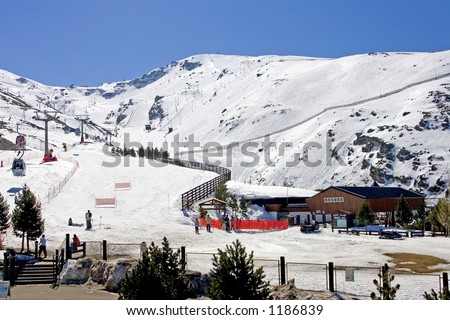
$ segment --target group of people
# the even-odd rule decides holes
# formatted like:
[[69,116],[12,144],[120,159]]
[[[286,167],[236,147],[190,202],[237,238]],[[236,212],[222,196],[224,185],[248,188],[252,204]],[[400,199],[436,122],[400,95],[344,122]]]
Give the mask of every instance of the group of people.
[[[232,214],[231,217],[227,214],[225,214],[220,221],[221,223],[222,230],[229,232],[233,230],[235,230],[235,223],[236,219]],[[206,230],[207,232],[211,232],[211,219],[210,215],[206,214],[205,216]],[[194,222],[195,232],[197,234],[199,234],[200,226],[200,222],[199,218],[195,218]]]
[[[47,252],[46,248],[47,244],[47,239],[45,238],[45,234],[42,234],[39,240],[39,253],[38,251],[39,259],[41,256],[43,252],[44,255],[44,259],[47,258]],[[76,252],[81,245],[81,243],[79,239],[76,234],[74,234],[72,240],[70,247],[71,252]],[[92,214],[90,210],[89,210],[85,213],[86,225],[86,229],[88,230],[92,229]],[[69,225],[73,225],[71,223],[71,219],[69,219]]]
[[222,229],[228,232],[232,231],[230,230],[235,230],[235,219],[233,215],[232,214],[231,218],[227,215],[229,214],[225,214],[222,218],[221,222],[222,226]]

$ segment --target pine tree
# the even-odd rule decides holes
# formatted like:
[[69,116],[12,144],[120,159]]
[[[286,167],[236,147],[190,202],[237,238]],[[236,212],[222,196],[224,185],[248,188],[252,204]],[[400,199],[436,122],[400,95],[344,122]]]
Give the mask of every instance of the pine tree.
[[208,298],[219,300],[260,300],[269,299],[269,282],[264,281],[265,275],[262,267],[255,270],[252,251],[249,256],[238,239],[230,246],[227,245],[225,250],[218,249],[218,255],[213,255],[213,268],[210,272],[211,281],[208,290]]
[[143,146],[140,146],[139,150],[138,151],[138,155],[140,158],[144,158],[145,154],[145,150],[144,150]]
[[145,157],[149,159],[152,157],[152,150],[148,145],[147,148],[145,150]]
[[13,227],[13,234],[22,238],[22,243],[21,252],[24,252],[24,242],[26,237],[27,243],[27,252],[29,252],[29,241],[37,239],[44,231],[44,220],[41,215],[41,205],[26,184],[25,184],[22,190],[15,198],[15,208],[14,208],[11,220]]
[[413,216],[412,211],[407,204],[403,194],[401,194],[400,198],[397,205],[396,211],[396,215],[401,221],[404,227],[412,222]]
[[375,219],[375,215],[368,202],[369,201],[364,201],[356,214],[356,218],[362,223],[366,226],[374,223]]
[[156,146],[153,151],[153,158],[161,158],[161,153],[160,151]]
[[131,147],[130,152],[130,156],[132,157],[136,157],[136,153],[133,147],[132,149]]
[[247,212],[248,209],[251,205],[252,204],[251,201],[246,201],[242,196],[239,201],[239,208],[241,212]]
[[189,280],[185,275],[184,266],[180,261],[179,256],[179,250],[175,252],[170,248],[168,240],[164,237],[161,249],[152,242],[148,250],[139,262],[126,277],[122,283],[119,292],[119,299],[124,300],[174,300],[185,299],[193,296],[193,287]]
[[392,283],[395,278],[394,275],[389,275],[389,268],[386,263],[382,268],[381,273],[377,274],[380,279],[381,283],[378,280],[374,279],[373,282],[376,285],[379,296],[373,291],[370,296],[372,300],[394,300],[397,292],[401,286],[398,284],[392,288]]
[[6,200],[0,192],[0,233],[4,232],[5,231],[9,228],[9,217],[10,219],[9,212],[9,206]]
[[233,212],[237,212],[239,210],[239,206],[237,198],[235,194],[230,194],[228,198],[227,199],[227,206],[230,207]]
[[434,225],[440,226],[444,228],[444,235],[448,237],[450,225],[450,203],[445,199],[439,199],[438,203],[437,204],[430,213],[429,217],[428,218],[430,222]]
[[129,155],[129,151],[124,145],[123,152],[123,156],[128,156]]
[[425,232],[425,226],[427,218],[427,216],[425,200],[423,199],[419,206],[417,210],[417,221],[423,233]]
[[225,201],[226,201],[229,196],[228,191],[227,193],[227,188],[225,183],[220,183],[217,187],[215,194],[215,197],[220,200]]
[[431,293],[429,293],[425,291],[423,295],[426,300],[450,300],[450,291],[448,288],[444,288],[442,292],[438,293],[433,290],[435,289],[431,289]]

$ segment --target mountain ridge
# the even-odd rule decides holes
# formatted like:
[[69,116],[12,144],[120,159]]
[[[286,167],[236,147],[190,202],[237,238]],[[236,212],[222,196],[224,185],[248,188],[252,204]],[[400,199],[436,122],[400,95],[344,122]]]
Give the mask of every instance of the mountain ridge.
[[[57,133],[66,127],[77,128],[76,115],[85,114],[101,128],[117,132],[116,142],[123,145],[125,133],[131,139],[144,145],[149,142],[159,145],[179,140],[179,153],[197,160],[205,160],[204,154],[186,154],[186,147],[180,147],[191,135],[201,151],[214,144],[221,146],[223,153],[213,159],[231,168],[234,179],[254,183],[273,185],[285,184],[303,188],[320,189],[332,184],[370,185],[374,181],[383,185],[399,186],[425,193],[430,197],[442,195],[449,181],[448,165],[450,150],[447,145],[450,109],[450,83],[443,78],[450,75],[450,51],[429,53],[371,53],[333,59],[321,58],[269,56],[249,57],[204,54],[183,59],[153,70],[136,79],[103,84],[97,87],[50,87],[0,70],[0,115],[9,116],[8,127],[12,135],[14,121],[28,127],[25,122],[34,123],[31,114],[38,109],[58,111],[62,122],[51,126],[55,137],[53,144],[57,145],[69,136],[57,137]],[[35,109],[25,111],[11,95],[20,98]],[[104,135],[101,129],[88,125],[86,131],[91,135]],[[269,136],[275,146],[271,148],[264,145],[264,137]],[[248,159],[253,160],[251,167],[242,166]],[[149,133],[143,129],[147,124],[153,129]],[[253,148],[247,144],[252,141],[259,144]],[[175,150],[168,150],[173,155]]]

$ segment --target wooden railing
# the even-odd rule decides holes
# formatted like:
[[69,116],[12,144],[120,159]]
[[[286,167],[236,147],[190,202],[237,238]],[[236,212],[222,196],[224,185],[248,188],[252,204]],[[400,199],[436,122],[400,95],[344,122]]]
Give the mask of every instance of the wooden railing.
[[166,159],[156,159],[159,161],[192,169],[210,171],[220,175],[186,192],[181,195],[181,208],[183,211],[189,209],[193,204],[195,202],[206,198],[216,191],[218,185],[226,182],[231,179],[231,170],[223,167],[192,161],[168,158]]

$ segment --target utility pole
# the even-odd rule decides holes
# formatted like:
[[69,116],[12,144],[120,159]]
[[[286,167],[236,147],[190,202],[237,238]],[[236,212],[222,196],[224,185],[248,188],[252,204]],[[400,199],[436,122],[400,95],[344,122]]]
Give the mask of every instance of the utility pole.
[[84,123],[89,120],[89,116],[85,114],[86,115],[76,115],[76,120],[80,121],[81,123],[81,136],[80,143],[83,143],[84,141]]
[[[109,130],[107,130],[106,133],[106,144],[110,146],[112,146],[112,142],[111,140],[112,136],[112,132]],[[108,137],[109,139],[109,144],[108,141]]]
[[56,111],[54,116],[49,115],[47,112],[44,112],[45,118],[42,118],[38,116],[37,111],[36,114],[35,120],[38,121],[43,121],[45,125],[45,155],[48,154],[49,149],[48,148],[48,122],[57,120],[60,117],[56,117]]

